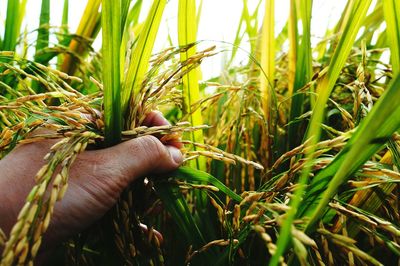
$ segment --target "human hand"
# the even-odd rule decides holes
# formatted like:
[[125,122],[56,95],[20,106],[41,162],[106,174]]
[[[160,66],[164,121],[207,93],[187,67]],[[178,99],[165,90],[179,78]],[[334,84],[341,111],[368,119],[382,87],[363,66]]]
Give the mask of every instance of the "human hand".
[[[106,149],[86,151],[79,155],[71,167],[68,189],[62,201],[56,203],[52,220],[45,238],[50,243],[56,243],[70,236],[83,230],[100,218],[115,204],[121,192],[132,182],[138,178],[148,175],[161,173],[170,171],[178,167],[182,161],[182,155],[179,150],[180,144],[163,145],[155,136],[145,136],[130,140]],[[2,191],[0,195],[0,228],[8,233],[15,222],[19,211],[25,203],[26,197],[34,185],[34,176],[45,162],[43,158],[55,142],[54,140],[47,140],[18,146],[0,162],[0,187]],[[146,118],[143,124],[147,126],[157,126],[168,124],[167,120],[159,113],[153,111]]]

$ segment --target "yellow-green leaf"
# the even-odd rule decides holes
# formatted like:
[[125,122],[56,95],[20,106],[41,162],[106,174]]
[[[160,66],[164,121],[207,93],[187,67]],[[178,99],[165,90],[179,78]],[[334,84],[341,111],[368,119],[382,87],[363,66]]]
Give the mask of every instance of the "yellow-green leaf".
[[[179,0],[178,21],[178,39],[180,47],[196,42],[196,37],[197,27],[195,18],[196,16],[196,5],[195,0]],[[192,105],[200,100],[198,69],[196,68],[184,75],[182,79],[183,85],[183,97],[184,99],[183,112],[188,115],[189,122],[194,126],[203,124],[203,121],[200,109],[192,110]],[[195,131],[190,133],[190,140],[199,143],[204,143],[204,139],[202,131]],[[185,61],[196,53],[196,47],[193,46],[180,54],[181,61]],[[205,158],[197,158],[195,162],[196,165],[191,165],[200,170],[206,170]]]
[[139,36],[136,44],[130,58],[130,66],[128,70],[127,75],[122,88],[122,96],[121,100],[122,108],[122,112],[126,114],[128,105],[131,98],[136,96],[139,92],[141,84],[148,69],[150,59],[164,9],[166,4],[166,0],[154,0],[153,4],[150,10]]

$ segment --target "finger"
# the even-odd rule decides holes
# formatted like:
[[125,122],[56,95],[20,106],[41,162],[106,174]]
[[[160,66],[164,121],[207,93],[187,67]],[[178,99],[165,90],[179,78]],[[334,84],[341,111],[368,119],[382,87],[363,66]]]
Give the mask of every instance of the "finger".
[[142,124],[142,125],[150,127],[153,126],[155,126],[170,125],[169,121],[166,119],[160,111],[152,111],[147,115]]
[[180,135],[177,133],[173,133],[171,134],[165,135],[159,138],[161,142],[165,145],[173,146],[179,149],[182,149],[184,145],[182,144]]
[[[143,125],[148,127],[155,126],[170,125],[169,121],[166,119],[160,111],[153,111],[148,114],[143,122]],[[176,147],[176,148],[181,149],[183,146],[178,135],[172,134],[168,135],[167,134],[169,140],[167,141],[162,141],[164,144]],[[162,140],[163,138],[162,136],[156,135],[156,137]]]
[[120,144],[107,149],[103,151],[107,156],[109,158],[105,160],[104,168],[114,169],[114,172],[121,173],[122,178],[129,178],[125,181],[129,183],[137,178],[152,174],[164,173],[176,169],[181,164],[183,159],[180,150],[173,146],[163,145],[155,136],[144,136],[124,142]]
[[[163,237],[161,233],[154,229],[152,229],[153,232],[155,237],[156,237],[159,243],[162,244],[163,242]],[[149,231],[147,225],[140,223],[140,226],[143,231],[145,234],[149,234]]]

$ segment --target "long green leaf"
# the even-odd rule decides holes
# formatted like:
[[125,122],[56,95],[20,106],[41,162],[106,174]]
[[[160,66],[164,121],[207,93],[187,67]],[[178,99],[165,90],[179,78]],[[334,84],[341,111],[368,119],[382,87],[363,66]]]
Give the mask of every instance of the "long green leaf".
[[[291,14],[289,18],[290,39],[290,60],[289,65],[291,66],[289,70],[290,80],[289,88],[292,96],[290,114],[290,121],[293,121],[304,113],[304,102],[305,98],[303,94],[297,94],[298,90],[308,83],[311,79],[312,66],[311,47],[311,14],[312,0],[307,0],[301,1],[291,0]],[[293,123],[289,125],[288,133],[289,139],[289,149],[292,149],[300,144],[299,142],[302,138],[300,127],[300,123]],[[301,21],[302,29],[298,29],[299,20]],[[299,32],[302,32],[301,36]]]
[[360,46],[362,41],[365,40],[366,44],[370,46],[373,36],[380,26],[383,21],[384,18],[383,13],[383,6],[382,2],[378,2],[375,7],[373,11],[366,17],[362,25],[365,29],[361,35],[358,38],[355,43],[355,46],[359,47]]
[[8,0],[7,7],[7,13],[5,25],[4,36],[1,49],[0,50],[9,51],[14,51],[17,43],[18,38],[20,31],[21,24],[25,13],[26,1],[28,0]]
[[[198,86],[199,79],[198,75],[200,70],[196,68],[188,73],[182,78],[183,88],[183,96],[184,100],[183,105],[183,113],[187,115],[190,123],[194,126],[203,124],[203,121],[200,109],[192,110],[192,105],[200,100],[199,84]],[[196,16],[196,5],[195,0],[179,0],[178,19],[178,39],[180,47],[196,42],[196,37],[197,27],[195,18]],[[206,160],[202,157],[198,157],[196,160],[191,162],[192,167],[202,170],[206,170]],[[199,143],[204,143],[203,131],[195,131],[190,133],[190,140]],[[196,53],[196,46],[193,46],[180,54],[181,62],[185,61]],[[196,150],[195,146],[191,147]]]
[[209,174],[205,172],[197,170],[193,168],[183,166],[178,169],[170,173],[169,176],[176,178],[182,179],[189,182],[194,182],[205,183],[210,184],[216,187],[222,192],[228,196],[232,199],[238,202],[242,202],[242,197],[237,194],[231,190],[220,181],[216,178]]
[[104,96],[105,135],[106,145],[112,145],[119,142],[121,138],[122,123],[121,104],[120,75],[120,56],[121,34],[121,8],[122,0],[104,0],[102,8],[102,38],[103,42],[102,46],[103,60],[103,74]]
[[[121,69],[124,69],[124,71],[121,71],[121,78],[123,81],[123,76],[128,66],[126,66],[126,59],[130,58],[126,58],[126,54],[127,48],[128,45],[132,45],[131,40],[132,31],[135,32],[134,29],[139,23],[138,22],[140,13],[142,6],[143,0],[137,0],[133,6],[129,11],[126,18],[122,35],[121,52],[121,56],[120,60],[121,65]],[[137,36],[135,36],[135,41],[137,40]]]
[[3,41],[3,45],[2,50],[10,51],[14,51],[16,43],[17,36],[19,32],[19,30],[16,25],[15,22],[19,12],[19,0],[8,0],[7,7],[7,14],[6,18],[4,36]]
[[155,186],[156,192],[163,202],[164,205],[168,212],[173,216],[174,220],[177,224],[181,230],[188,242],[198,248],[205,244],[205,240],[196,224],[187,204],[182,194],[177,187],[171,184],[165,183],[157,183],[156,181]]
[[164,9],[166,4],[166,0],[154,0],[153,4],[147,17],[142,30],[139,36],[139,38],[130,58],[130,66],[128,70],[127,75],[122,88],[122,98],[121,96],[122,111],[125,115],[127,111],[128,104],[131,97],[134,97],[139,92],[141,84],[148,69],[150,56],[151,56],[154,44]]
[[69,0],[64,0],[63,10],[61,24],[63,26],[67,26],[68,24],[69,7]]
[[[40,17],[39,22],[38,36],[36,42],[36,49],[34,59],[35,62],[47,65],[48,61],[49,60],[44,59],[43,61],[44,57],[39,55],[42,51],[43,53],[43,49],[47,48],[49,44],[49,33],[50,11],[50,0],[42,0]],[[43,90],[40,86],[38,82],[34,81],[33,83],[32,81],[32,89],[37,92],[43,92]]]
[[36,63],[38,58],[37,54],[43,49],[49,46],[49,31],[50,11],[50,0],[42,0],[40,18],[38,33],[38,36],[36,42],[36,54],[34,59]]
[[242,26],[244,23],[244,14],[245,10],[243,8],[241,15],[236,31],[235,38],[232,45],[232,50],[230,58],[228,63],[227,64],[228,68],[232,63],[232,62],[234,59],[239,48],[239,46],[242,41],[244,34],[243,32],[242,34]]
[[387,28],[387,34],[389,39],[389,43],[391,55],[391,60],[393,72],[395,75],[400,73],[400,1],[396,0],[383,0],[383,4],[384,14],[386,22]]
[[[58,38],[59,43],[62,44],[67,41],[65,37],[65,36],[68,32],[68,24],[69,6],[69,0],[64,0],[63,11],[61,20],[60,35]],[[64,56],[60,54],[57,58],[57,65],[61,66],[64,58]]]
[[260,50],[261,58],[260,62],[261,66],[264,70],[266,77],[262,74],[260,76],[260,81],[262,100],[263,108],[268,120],[269,120],[270,116],[269,114],[270,110],[271,95],[269,95],[271,90],[270,86],[273,86],[274,81],[275,61],[275,42],[274,29],[275,25],[274,20],[275,19],[274,0],[267,0],[265,3],[265,11],[261,34],[261,48]]

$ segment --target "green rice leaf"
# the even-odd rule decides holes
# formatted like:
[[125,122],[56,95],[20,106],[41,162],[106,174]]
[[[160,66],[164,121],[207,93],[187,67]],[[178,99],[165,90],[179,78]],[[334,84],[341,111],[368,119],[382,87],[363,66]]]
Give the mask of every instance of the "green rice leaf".
[[26,4],[27,0],[8,0],[7,5],[7,14],[5,24],[4,36],[2,44],[1,50],[6,51],[13,51],[15,50],[20,31],[21,24],[24,17]]
[[395,75],[400,73],[400,1],[396,0],[383,0],[384,17],[385,17],[387,28],[387,34],[388,36],[391,55],[391,60],[393,72]]
[[196,224],[189,208],[182,194],[177,186],[169,183],[162,182],[162,183],[156,181],[155,186],[156,192],[162,201],[166,209],[170,214],[173,218],[173,219],[177,224],[187,240],[189,244],[195,245],[195,248],[198,248],[206,243],[205,240]]
[[376,4],[376,5],[374,9],[365,19],[362,25],[364,29],[363,33],[360,35],[355,43],[355,46],[360,47],[363,40],[365,40],[366,44],[372,45],[371,42],[373,36],[377,30],[378,30],[382,23],[384,18],[383,13],[383,5],[381,1]]
[[38,36],[36,42],[36,54],[34,59],[36,63],[37,62],[41,63],[38,59],[38,53],[49,45],[49,32],[50,10],[50,0],[42,0],[40,18],[38,33]]
[[[66,42],[65,46],[66,45],[68,44],[68,41],[66,37],[61,37],[64,36],[68,33],[68,25],[69,5],[69,0],[64,0],[63,11],[61,20],[60,37],[58,37],[58,40],[60,44],[64,44]],[[61,66],[64,58],[64,56],[60,54],[57,58],[57,65]]]
[[131,1],[132,0],[122,0],[121,7],[121,36],[123,35],[126,23],[127,18],[129,13],[129,9]]
[[[194,126],[203,124],[203,121],[201,113],[201,109],[192,110],[193,105],[200,100],[199,81],[199,69],[197,68],[189,72],[184,76],[182,77],[183,91],[183,113],[187,115],[190,123]],[[196,40],[197,27],[195,18],[196,16],[196,5],[195,0],[179,0],[178,21],[178,40],[181,47],[195,42]],[[195,131],[190,133],[189,138],[191,141],[199,143],[204,143],[203,131]],[[206,163],[205,158],[199,157],[195,160],[191,161],[191,166],[201,170],[206,170]],[[193,46],[180,54],[181,62],[185,61],[196,53],[196,46]],[[192,148],[195,150],[197,149],[194,145]]]
[[141,84],[148,69],[150,56],[151,56],[154,44],[166,2],[166,0],[154,0],[151,8],[142,29],[130,59],[130,66],[128,70],[126,78],[122,87],[122,95],[121,99],[122,109],[121,109],[124,114],[127,112],[128,104],[131,97],[135,97],[139,93]]
[[[301,116],[304,112],[304,102],[305,98],[303,94],[296,93],[311,80],[312,67],[311,46],[311,12],[312,2],[311,0],[299,1],[291,0],[291,14],[289,18],[290,38],[290,45],[289,80],[290,82],[289,87],[292,96],[290,114],[290,122]],[[302,138],[299,123],[293,123],[289,125],[289,149],[292,149],[300,144],[299,142]],[[301,30],[297,27],[300,21],[302,26]]]
[[227,62],[227,66],[230,66],[235,57],[237,52],[239,48],[240,43],[241,43],[244,36],[244,33],[242,33],[242,26],[244,23],[244,15],[245,9],[243,9],[239,21],[236,32],[234,40],[232,46],[231,56],[228,63]]
[[275,25],[274,21],[275,19],[274,0],[267,0],[265,3],[265,11],[261,34],[261,47],[260,51],[261,55],[260,63],[266,75],[266,78],[262,73],[260,76],[261,96],[262,94],[263,107],[264,111],[267,116],[267,120],[269,117],[269,110],[271,103],[270,89],[274,82],[275,60],[275,42],[274,29]]
[[[126,18],[122,35],[121,52],[121,59],[120,57],[121,69],[125,69],[127,68],[126,63],[126,57],[127,45],[133,45],[130,42],[131,35],[132,31],[135,32],[134,29],[135,26],[139,25],[139,21],[138,23],[140,13],[142,6],[143,1],[142,0],[138,0],[129,11]],[[121,79],[123,79],[124,73],[124,71],[121,71]],[[134,43],[137,39],[136,35],[135,38]]]
[[[50,0],[42,0],[40,18],[39,23],[38,36],[36,42],[36,50],[34,58],[34,61],[42,64],[47,65],[48,61],[49,61],[46,55],[44,58],[41,54],[45,48],[49,46],[49,32],[50,10]],[[43,92],[43,89],[40,87],[38,82],[32,82],[32,89],[37,92]]]
[[67,26],[68,24],[69,5],[69,0],[64,0],[63,10],[61,24],[63,26]]
[[183,166],[178,169],[170,173],[169,176],[177,179],[181,179],[186,181],[188,182],[192,182],[205,183],[210,184],[216,187],[222,192],[224,193],[232,199],[238,202],[242,202],[242,197],[237,194],[231,190],[215,177],[207,173],[193,168]]
[[120,60],[121,30],[122,26],[121,21],[121,10],[122,0],[112,1],[114,0],[104,0],[102,8],[102,36],[103,44],[102,48],[103,56],[103,74],[104,96],[105,135],[106,144],[110,146],[119,142],[121,138],[122,123],[121,102],[120,79]]

